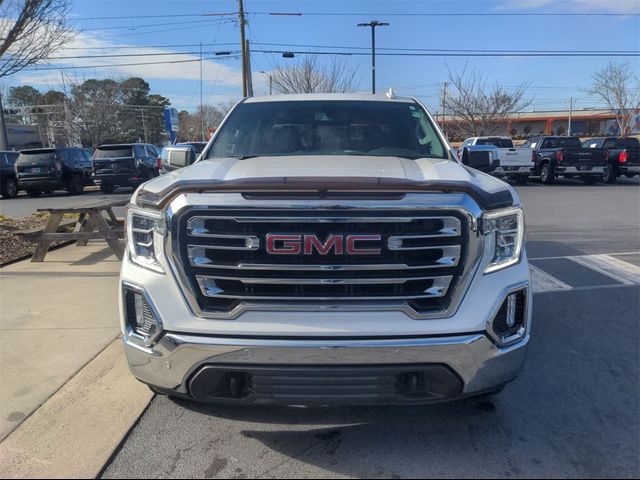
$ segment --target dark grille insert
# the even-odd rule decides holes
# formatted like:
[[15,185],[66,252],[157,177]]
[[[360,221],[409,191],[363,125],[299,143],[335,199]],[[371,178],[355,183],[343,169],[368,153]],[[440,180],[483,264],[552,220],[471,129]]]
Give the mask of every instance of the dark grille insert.
[[277,366],[207,365],[198,370],[188,382],[189,394],[198,401],[225,401],[255,403],[310,404],[338,404],[411,403],[456,398],[462,394],[463,382],[448,366],[438,364],[423,365],[373,366]]

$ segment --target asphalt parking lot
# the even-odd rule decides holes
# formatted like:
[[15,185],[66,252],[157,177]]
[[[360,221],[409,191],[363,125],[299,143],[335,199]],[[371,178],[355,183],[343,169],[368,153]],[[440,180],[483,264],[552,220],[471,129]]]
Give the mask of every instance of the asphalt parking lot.
[[[640,183],[637,178],[612,186],[586,186],[570,180],[553,186],[530,185],[516,188],[527,210],[527,249],[539,288],[534,296],[534,319],[532,340],[524,373],[501,394],[488,400],[470,399],[448,404],[416,407],[326,408],[235,407],[207,406],[160,397],[154,399],[102,473],[104,478],[175,477],[209,478],[432,477],[464,478],[469,477],[638,477],[640,473],[640,282],[635,281],[640,263]],[[77,197],[44,197],[35,201],[68,201]],[[1,201],[3,210],[6,204],[29,202],[35,199]]]

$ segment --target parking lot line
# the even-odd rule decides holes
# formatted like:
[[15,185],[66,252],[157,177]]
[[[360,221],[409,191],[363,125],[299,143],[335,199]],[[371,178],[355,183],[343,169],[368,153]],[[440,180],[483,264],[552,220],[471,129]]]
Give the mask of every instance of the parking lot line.
[[533,293],[548,291],[571,290],[573,287],[551,275],[530,263],[530,268]]
[[[621,256],[625,256],[636,255],[640,254],[640,251],[635,251],[631,252],[618,252],[612,253],[600,254],[598,255],[614,256],[616,257]],[[565,258],[569,257],[565,255],[563,256],[555,256],[533,257],[528,258],[530,261],[535,260],[547,260]],[[589,255],[588,253],[584,255],[572,255],[571,258],[575,258],[588,257],[593,256],[593,254]]]
[[598,272],[615,280],[628,285],[640,284],[640,267],[608,255],[590,255],[588,256],[567,257],[572,261]]

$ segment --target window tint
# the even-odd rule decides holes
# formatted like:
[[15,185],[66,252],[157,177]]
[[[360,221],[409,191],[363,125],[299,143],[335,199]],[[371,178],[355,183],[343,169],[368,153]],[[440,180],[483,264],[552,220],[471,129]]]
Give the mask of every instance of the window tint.
[[56,160],[56,150],[45,150],[43,151],[39,150],[37,151],[22,151],[19,156],[17,162],[20,163],[40,163],[51,162]]
[[633,149],[638,149],[640,146],[640,142],[635,138],[621,138],[623,139],[618,139],[617,143],[616,148]]
[[140,158],[142,157],[146,157],[146,151],[143,145],[135,145],[134,148],[134,152],[136,157]]
[[493,145],[499,148],[513,148],[513,143],[511,139],[502,138],[498,137],[494,137],[492,138],[480,139],[477,141],[477,145]]
[[13,166],[18,158],[19,154],[18,152],[3,152],[5,153],[0,153],[0,158],[3,165]]
[[543,143],[541,148],[581,148],[580,140],[576,137],[553,137],[551,138],[546,138]]
[[128,146],[120,146],[108,147],[98,147],[95,152],[95,158],[98,159],[112,158],[129,157],[133,157],[132,147]]
[[606,139],[602,145],[602,148],[608,149],[612,149],[616,147],[616,139]]
[[282,102],[248,103],[239,105],[230,115],[208,153],[209,158],[232,156],[307,155],[361,155],[448,158],[446,151],[427,115],[417,104],[411,103],[368,101],[287,101]]
[[157,151],[155,146],[151,145],[146,145],[147,156],[156,157],[158,156],[158,151]]

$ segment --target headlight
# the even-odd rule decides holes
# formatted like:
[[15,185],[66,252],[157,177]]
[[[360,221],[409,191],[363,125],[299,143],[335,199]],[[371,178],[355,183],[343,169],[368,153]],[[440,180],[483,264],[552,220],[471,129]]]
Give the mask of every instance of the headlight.
[[511,207],[509,208],[500,210],[493,212],[485,213],[482,218],[482,232],[485,237],[487,254],[491,259],[485,268],[484,273],[491,273],[512,266],[520,261],[524,239],[524,211],[519,207]]
[[127,213],[127,246],[130,258],[132,262],[154,271],[164,273],[164,270],[159,261],[159,256],[162,240],[166,232],[166,223],[162,214],[154,212],[150,212],[134,208],[130,208]]

